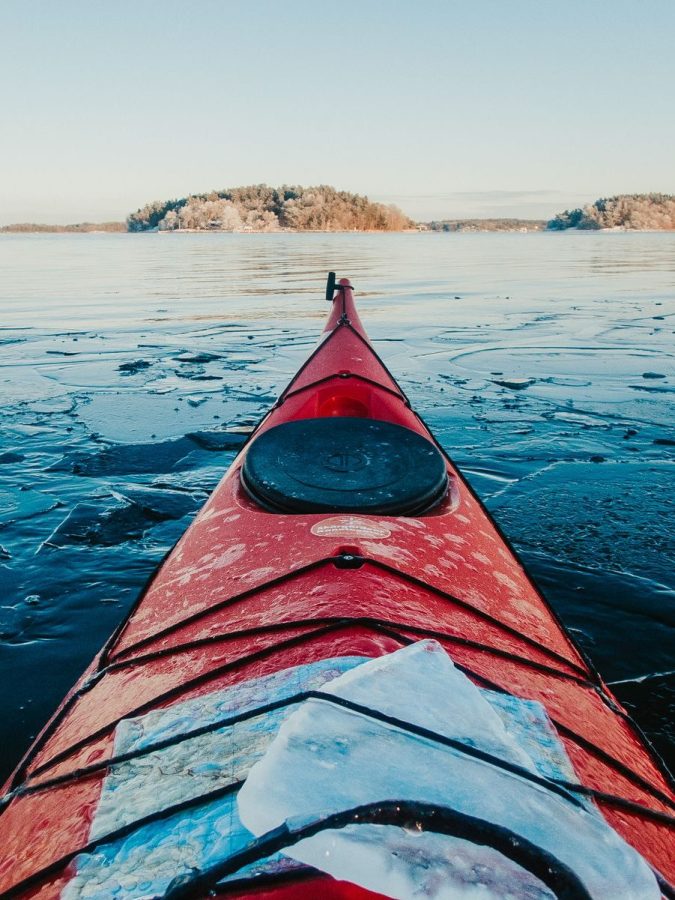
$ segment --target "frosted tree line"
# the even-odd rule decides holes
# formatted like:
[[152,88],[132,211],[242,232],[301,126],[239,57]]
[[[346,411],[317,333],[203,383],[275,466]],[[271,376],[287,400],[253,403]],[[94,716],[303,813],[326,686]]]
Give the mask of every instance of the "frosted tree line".
[[563,212],[549,222],[547,227],[552,230],[564,230],[570,228],[593,230],[608,228],[620,228],[630,230],[675,230],[675,195],[652,193],[642,194],[619,195],[608,198],[602,198],[585,207]]
[[127,229],[134,232],[158,229],[162,231],[187,230],[241,231],[266,232],[284,230],[346,231],[398,231],[413,227],[414,223],[396,207],[368,201],[367,197],[334,189],[324,185],[314,187],[286,186],[272,189],[265,184],[231,189],[162,202],[156,201],[148,204],[127,218]]

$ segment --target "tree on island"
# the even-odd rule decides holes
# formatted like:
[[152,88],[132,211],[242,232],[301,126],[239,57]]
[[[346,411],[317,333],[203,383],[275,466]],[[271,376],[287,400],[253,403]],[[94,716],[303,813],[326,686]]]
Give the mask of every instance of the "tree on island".
[[597,199],[594,204],[561,213],[548,222],[547,229],[552,230],[565,230],[571,228],[586,230],[597,230],[607,228],[620,228],[630,230],[675,230],[675,195],[657,193],[643,194],[617,195],[609,198]]
[[284,230],[311,231],[399,231],[414,227],[414,223],[396,207],[372,202],[366,197],[324,185],[306,188],[299,186],[283,186],[275,189],[262,184],[224,190],[161,202],[156,201],[148,204],[127,218],[127,229],[132,232],[155,230],[167,231],[180,230],[251,231],[264,232]]

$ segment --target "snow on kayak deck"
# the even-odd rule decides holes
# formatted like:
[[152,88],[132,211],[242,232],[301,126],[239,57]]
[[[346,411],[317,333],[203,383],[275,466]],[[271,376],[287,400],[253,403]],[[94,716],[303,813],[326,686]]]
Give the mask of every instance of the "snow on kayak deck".
[[[436,641],[423,641],[373,661],[362,657],[335,658],[289,669],[121,722],[115,734],[115,754],[140,753],[136,758],[110,767],[89,837],[98,840],[149,815],[156,819],[77,858],[74,877],[62,893],[64,900],[125,899],[160,896],[174,878],[226,859],[259,835],[289,820],[302,821],[384,798],[436,802],[502,825],[545,848],[575,870],[595,898],[659,898],[654,876],[640,857],[608,825],[590,802],[572,803],[529,781],[445,746],[316,698],[268,709],[309,689],[340,697],[450,737],[544,777],[576,782],[576,775],[541,704],[477,688],[455,666]],[[361,825],[322,834],[236,873],[235,878],[280,873],[309,864],[334,876],[396,898],[415,896],[483,900],[509,895],[515,900],[549,900],[553,895],[539,880],[491,848],[442,835],[413,833],[393,826]],[[175,807],[194,800],[188,810]]]

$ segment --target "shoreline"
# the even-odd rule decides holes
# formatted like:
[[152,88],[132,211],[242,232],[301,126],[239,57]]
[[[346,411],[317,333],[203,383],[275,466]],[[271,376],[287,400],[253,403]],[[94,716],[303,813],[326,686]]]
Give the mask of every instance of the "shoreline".
[[570,228],[566,229],[532,228],[506,228],[502,229],[470,227],[445,230],[440,229],[422,228],[400,230],[346,230],[332,229],[328,230],[312,229],[278,229],[273,231],[201,229],[178,229],[170,230],[150,229],[142,231],[132,231],[112,229],[66,229],[62,227],[29,229],[0,226],[0,237],[8,235],[61,235],[65,236],[110,235],[147,235],[151,234],[172,235],[191,234],[272,235],[347,234],[382,235],[405,234],[451,235],[482,234],[563,234],[567,233],[582,234],[675,234],[675,229],[637,229],[620,227],[591,229]]

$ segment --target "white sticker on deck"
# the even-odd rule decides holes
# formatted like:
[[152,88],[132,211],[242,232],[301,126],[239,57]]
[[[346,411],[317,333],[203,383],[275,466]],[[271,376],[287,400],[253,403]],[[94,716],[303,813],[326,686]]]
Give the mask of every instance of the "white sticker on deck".
[[391,536],[391,530],[381,523],[353,516],[345,515],[328,518],[317,523],[310,529],[313,535],[323,537],[359,537],[377,539],[383,539]]

